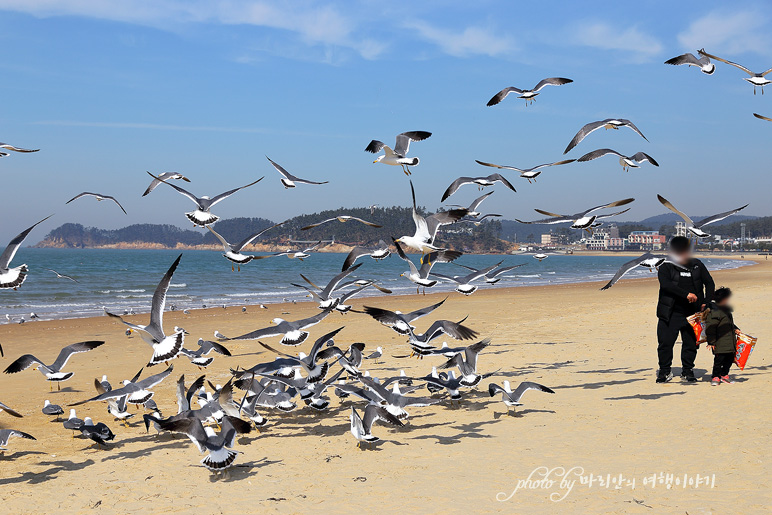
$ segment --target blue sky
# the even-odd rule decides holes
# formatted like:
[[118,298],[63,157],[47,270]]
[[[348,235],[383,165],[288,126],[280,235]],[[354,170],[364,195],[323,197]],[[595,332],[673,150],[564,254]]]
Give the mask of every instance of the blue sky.
[[[304,212],[354,205],[410,205],[409,186],[400,169],[372,163],[373,156],[362,151],[371,138],[392,142],[398,131],[431,130],[433,137],[410,148],[422,161],[413,174],[420,203],[435,209],[446,186],[460,175],[486,175],[493,170],[476,166],[474,159],[526,167],[563,158],[562,151],[582,124],[608,117],[631,118],[651,142],[628,131],[594,133],[568,155],[574,157],[603,146],[628,154],[645,150],[661,163],[624,173],[613,157],[546,170],[534,186],[512,174],[517,194],[499,187],[485,207],[509,218],[532,218],[534,208],[568,212],[629,196],[637,197],[629,219],[641,219],[664,211],[655,198],[659,192],[691,214],[709,214],[751,202],[747,214],[770,215],[768,155],[772,124],[752,118],[753,111],[772,116],[772,91],[755,95],[739,70],[718,63],[717,73],[707,77],[694,68],[665,66],[663,60],[701,47],[759,71],[772,67],[772,6],[767,2],[636,2],[541,2],[529,5],[500,1],[454,2],[188,1],[0,0],[0,97],[0,141],[42,149],[38,154],[13,154],[0,162],[5,187],[0,235],[4,240],[47,214],[57,214],[29,239],[37,242],[50,229],[66,221],[107,228],[147,222],[186,225],[183,215],[193,204],[165,186],[141,199],[149,178],[144,171],[178,170],[189,176],[192,193],[213,195],[266,175],[266,179],[216,207],[222,217],[260,216],[277,220]],[[512,97],[491,109],[484,105],[495,92],[509,85],[527,88],[547,76],[570,77],[575,83],[546,89],[531,107]],[[283,190],[265,154],[303,178],[330,180],[330,185]],[[64,201],[85,189],[116,195],[129,212],[128,218],[114,206],[85,200],[65,206]],[[450,200],[463,204],[478,196],[475,187],[465,187]]]

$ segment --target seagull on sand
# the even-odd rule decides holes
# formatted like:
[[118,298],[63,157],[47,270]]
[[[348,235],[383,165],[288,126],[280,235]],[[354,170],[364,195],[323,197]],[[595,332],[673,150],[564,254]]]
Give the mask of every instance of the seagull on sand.
[[176,358],[179,354],[184,342],[184,331],[177,331],[170,336],[166,336],[163,329],[163,312],[165,307],[167,292],[174,273],[183,255],[180,254],[160,281],[153,295],[151,305],[150,321],[148,325],[139,325],[127,322],[120,316],[104,311],[109,316],[115,318],[139,334],[141,338],[153,348],[153,354],[148,364],[150,366]]
[[[39,149],[27,149],[18,147],[5,143],[0,142],[0,149],[3,149],[21,153],[30,153],[39,151]],[[5,152],[0,151],[0,158],[10,155],[6,152]]]
[[[194,226],[204,226],[217,222],[220,217],[211,213],[210,210],[213,206],[237,192],[253,185],[261,181],[264,177],[261,178],[247,185],[224,192],[211,198],[207,196],[197,197],[184,189],[164,180],[161,181],[173,188],[194,202],[198,208],[194,211],[185,213],[186,217],[192,222]],[[161,180],[160,178],[148,172],[147,172],[152,178]]]
[[443,369],[447,369],[457,367],[461,375],[460,382],[462,386],[471,387],[475,386],[484,378],[490,375],[482,375],[477,373],[477,361],[479,353],[489,346],[491,341],[489,337],[479,342],[465,347],[463,353],[457,353],[445,363],[438,368]]
[[97,201],[110,200],[117,204],[124,213],[127,214],[126,210],[123,207],[113,196],[105,195],[97,193],[87,192],[83,192],[69,200],[64,204],[68,204],[76,200],[84,197],[89,196],[96,197]]
[[429,406],[437,403],[440,401],[426,397],[411,397],[403,395],[399,387],[399,383],[395,382],[391,390],[369,377],[363,375],[359,378],[360,382],[376,396],[380,400],[379,404],[385,408],[390,414],[400,420],[406,419],[409,415],[405,409],[412,406],[421,407]]
[[20,372],[36,364],[39,371],[45,376],[47,381],[57,382],[57,389],[61,389],[59,383],[68,380],[73,376],[73,372],[62,372],[61,370],[73,354],[85,352],[92,350],[104,344],[104,341],[84,341],[67,346],[62,349],[54,362],[50,365],[45,365],[41,360],[30,354],[23,355],[13,362],[5,369],[4,373],[11,374]]
[[287,345],[296,346],[301,344],[308,338],[309,332],[302,330],[315,325],[322,321],[332,311],[328,309],[308,318],[295,321],[287,321],[278,317],[273,319],[274,326],[256,330],[234,338],[228,338],[228,340],[253,340],[275,336],[282,336],[280,343]]
[[514,87],[509,87],[505,88],[492,97],[488,102],[486,106],[492,106],[497,104],[504,100],[510,93],[515,93],[519,96],[517,97],[525,100],[526,106],[534,101],[536,96],[539,95],[540,90],[549,85],[556,86],[572,83],[573,80],[566,78],[555,77],[551,78],[546,78],[542,80],[532,89],[528,90],[524,90]]
[[315,383],[324,380],[328,370],[329,366],[328,362],[316,363],[321,360],[319,357],[320,352],[325,344],[333,339],[343,328],[343,326],[333,331],[326,333],[315,341],[307,356],[301,353],[299,356],[293,356],[275,349],[261,342],[259,342],[262,347],[290,361],[292,367],[301,367],[307,374],[306,381],[309,383]]
[[473,271],[465,276],[452,276],[435,273],[431,273],[432,276],[457,284],[456,291],[467,296],[475,292],[479,287],[470,283],[485,276],[501,265],[502,261],[501,261],[493,265],[483,269]]
[[300,184],[319,185],[326,184],[330,181],[316,182],[300,178],[291,174],[278,164],[266,156],[269,161],[283,177],[280,180],[286,189],[292,188],[296,187],[296,184]]
[[732,210],[707,217],[699,221],[695,222],[688,216],[684,213],[675,208],[673,204],[659,194],[657,196],[660,203],[683,219],[686,225],[686,229],[698,238],[710,237],[710,234],[702,230],[702,227],[722,220],[746,208],[749,204],[743,206]]
[[94,424],[92,419],[90,417],[86,417],[83,422],[83,424],[80,428],[81,434],[94,442],[99,446],[106,446],[106,442],[113,440],[115,436],[114,434],[107,425],[101,422]]
[[357,446],[360,447],[363,442],[372,443],[379,441],[379,437],[374,436],[371,432],[374,422],[378,420],[385,422],[393,426],[404,426],[403,422],[393,415],[384,407],[373,404],[368,404],[364,411],[364,417],[361,417],[352,405],[350,417],[351,427],[351,433],[357,441]]
[[220,473],[233,465],[239,453],[231,449],[235,445],[237,434],[248,434],[252,429],[249,423],[238,418],[225,415],[223,419],[220,433],[218,435],[212,427],[204,427],[201,421],[196,418],[184,418],[159,424],[164,430],[186,434],[196,446],[200,453],[208,452],[206,456],[201,460],[201,464],[211,472]]
[[364,256],[369,256],[376,261],[387,258],[391,253],[388,244],[382,240],[379,240],[378,244],[371,247],[355,246],[347,256],[342,267],[342,271],[346,271],[353,266],[357,259]]
[[23,264],[14,268],[10,268],[10,264],[21,245],[29,234],[36,226],[50,218],[52,215],[36,223],[12,239],[7,246],[0,257],[0,289],[7,289],[12,288],[15,290],[22,285],[26,278],[28,271],[27,265]]
[[591,233],[591,226],[600,218],[606,218],[619,215],[629,210],[629,208],[619,212],[603,215],[592,214],[599,210],[626,205],[634,201],[634,197],[625,199],[594,207],[572,215],[566,215],[558,214],[538,209],[535,209],[535,211],[551,218],[534,221],[522,221],[516,218],[516,221],[526,224],[548,224],[571,223],[571,228],[578,229],[584,229]]
[[619,157],[619,162],[624,171],[629,171],[630,168],[639,168],[641,163],[648,161],[653,165],[658,167],[660,165],[650,156],[643,152],[638,152],[631,156],[626,156],[612,149],[600,149],[590,152],[577,159],[578,162],[586,162],[611,154]]
[[383,354],[383,350],[381,346],[378,346],[375,351],[370,354],[366,356],[363,356],[363,359],[373,359],[374,363],[378,363]]
[[24,416],[12,409],[8,406],[1,402],[0,403],[0,412],[4,411],[8,413],[10,415],[17,418],[21,418]]
[[227,340],[228,338],[217,330],[215,330],[213,334],[215,338],[221,341]]
[[754,96],[756,93],[756,86],[760,87],[763,95],[765,86],[769,85],[772,81],[766,78],[766,75],[772,72],[772,68],[760,73],[753,72],[744,66],[708,53],[703,48],[698,52],[701,56],[713,59],[735,67],[747,73],[750,77],[742,79],[750,83],[754,86]]
[[673,65],[684,65],[697,67],[704,73],[709,75],[715,73],[715,66],[705,54],[698,58],[691,53],[686,53],[665,61],[664,64]]
[[525,392],[529,390],[538,390],[547,393],[555,394],[555,392],[551,389],[538,383],[530,382],[522,382],[515,390],[511,390],[509,381],[506,380],[502,382],[503,387],[493,383],[489,384],[489,395],[492,397],[499,393],[502,393],[502,400],[507,407],[509,413],[509,408],[521,406],[520,400]]
[[208,354],[213,351],[222,355],[231,356],[230,351],[222,345],[216,342],[205,340],[199,337],[198,344],[199,348],[196,350],[181,349],[180,353],[188,357],[192,361],[190,362],[200,368],[205,368],[213,362],[214,357],[208,357]]
[[[520,267],[525,265],[525,263],[511,266],[496,268],[484,274],[483,276],[488,284],[495,284],[501,280],[501,275],[512,270]],[[473,272],[480,272],[476,269],[462,264],[455,263],[455,264]]]
[[42,413],[49,416],[56,416],[55,421],[60,421],[60,416],[64,413],[63,409],[60,405],[52,404],[49,400],[45,400],[44,405],[42,409]]
[[[79,431],[84,422],[84,421],[76,416],[76,409],[70,409],[69,415],[68,419],[63,422],[63,427],[74,432],[76,431]],[[74,438],[74,433],[73,433],[72,437]]]
[[500,182],[515,193],[517,191],[512,184],[504,177],[497,173],[495,173],[488,176],[482,177],[460,177],[457,179],[447,188],[442,197],[441,202],[443,202],[457,191],[462,186],[466,184],[474,184],[478,185],[478,189],[481,190],[486,187],[494,185],[496,182]]
[[646,137],[642,133],[630,120],[620,118],[618,119],[613,118],[589,123],[580,129],[568,145],[564,152],[566,154],[591,133],[601,128],[617,130],[622,127],[628,127],[648,141]]
[[165,378],[169,376],[173,370],[173,365],[170,365],[166,370],[141,380],[139,380],[142,370],[132,379],[123,381],[123,387],[110,390],[89,399],[71,404],[69,406],[76,406],[96,401],[105,401],[109,399],[119,399],[126,396],[126,402],[132,404],[139,405],[143,404],[153,397],[154,393],[150,389],[162,382]]
[[152,181],[142,196],[144,197],[150,193],[159,185],[163,182],[170,180],[182,180],[186,182],[190,182],[190,179],[177,172],[162,172],[155,178]]
[[453,209],[436,213],[425,217],[419,214],[416,203],[415,192],[412,181],[410,181],[412,200],[412,215],[416,233],[412,236],[402,236],[394,241],[404,244],[409,247],[424,253],[442,250],[434,245],[436,234],[440,226],[451,224],[458,221],[468,214],[467,209]]
[[305,231],[325,224],[330,222],[337,221],[344,223],[351,220],[356,221],[368,226],[376,228],[381,228],[382,226],[351,215],[340,215],[315,223],[309,225],[300,229]]
[[372,140],[364,151],[375,154],[379,152],[383,149],[385,153],[377,158],[374,163],[380,162],[384,164],[395,166],[402,166],[403,172],[407,175],[412,175],[409,166],[418,166],[420,159],[417,157],[410,158],[406,157],[409,147],[411,141],[423,141],[431,136],[431,132],[421,131],[412,131],[399,134],[396,138],[396,143],[393,149],[379,140]]
[[416,320],[431,313],[438,308],[443,305],[447,298],[438,303],[407,313],[403,313],[399,311],[392,311],[382,308],[368,306],[364,306],[364,312],[382,324],[392,329],[399,334],[405,336],[409,335],[415,328],[411,323]]
[[251,255],[246,255],[241,252],[243,248],[250,244],[256,239],[266,232],[282,225],[287,222],[282,222],[266,228],[253,234],[236,244],[228,243],[227,240],[208,225],[205,227],[219,240],[223,247],[224,252],[223,256],[227,259],[232,262],[232,272],[234,269],[234,264],[238,265],[238,269],[240,272],[240,266],[247,263],[256,257]]
[[479,164],[484,166],[497,168],[500,169],[506,169],[516,171],[520,173],[520,177],[527,179],[530,184],[533,180],[535,182],[536,178],[542,173],[541,169],[547,167],[563,165],[574,162],[574,159],[570,159],[551,163],[541,164],[531,168],[522,169],[513,166],[501,165],[479,161],[480,160],[474,160]]
[[600,289],[602,290],[606,290],[610,288],[625,275],[634,269],[639,267],[648,268],[653,272],[659,268],[659,266],[667,260],[668,256],[660,254],[654,254],[647,252],[623,264],[618,270],[611,280],[607,284]]
[[37,440],[33,436],[27,433],[20,431],[12,429],[2,429],[0,432],[0,452],[6,451],[8,442],[11,437],[18,437],[33,440]]
[[409,280],[417,285],[417,295],[421,286],[424,288],[424,295],[426,288],[434,286],[439,281],[429,278],[433,266],[437,263],[449,263],[460,257],[462,253],[457,251],[447,250],[434,251],[424,255],[421,260],[421,265],[420,269],[407,257],[398,241],[394,240],[398,256],[409,264],[410,270],[399,275],[402,277],[407,277]]

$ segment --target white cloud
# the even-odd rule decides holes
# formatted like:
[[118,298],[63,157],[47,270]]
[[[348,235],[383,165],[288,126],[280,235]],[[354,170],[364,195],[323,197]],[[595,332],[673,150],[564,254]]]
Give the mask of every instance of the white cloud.
[[645,33],[636,27],[621,28],[602,22],[586,22],[576,29],[575,40],[578,44],[605,50],[617,51],[630,53],[637,59],[652,57],[662,51],[662,44],[654,37]]
[[473,55],[497,56],[511,53],[517,49],[513,38],[507,35],[496,34],[493,29],[477,26],[471,26],[459,31],[435,27],[425,22],[417,21],[404,25],[406,29],[416,30],[418,36],[435,44],[444,52],[450,55],[458,57],[467,57]]
[[741,54],[745,52],[768,53],[771,41],[768,24],[769,18],[768,13],[758,10],[745,10],[733,12],[716,10],[709,13],[692,22],[687,29],[678,35],[679,42],[686,48],[692,50],[704,48],[713,53]]

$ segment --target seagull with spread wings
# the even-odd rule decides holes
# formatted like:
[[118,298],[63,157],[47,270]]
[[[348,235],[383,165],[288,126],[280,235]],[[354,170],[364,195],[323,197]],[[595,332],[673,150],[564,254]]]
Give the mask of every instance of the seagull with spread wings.
[[381,228],[382,226],[351,215],[338,215],[316,223],[314,223],[300,229],[303,230],[308,230],[325,224],[330,222],[337,221],[344,223],[350,221],[356,221],[368,226],[376,228]]
[[22,285],[26,278],[28,271],[27,265],[23,264],[14,268],[10,268],[10,264],[21,245],[32,230],[38,225],[49,219],[52,215],[36,223],[12,239],[7,246],[0,257],[0,289],[9,289],[11,288],[15,290]]
[[164,379],[170,375],[173,370],[173,363],[164,371],[141,380],[139,378],[144,370],[140,370],[132,379],[123,381],[123,387],[106,391],[94,397],[68,405],[71,407],[98,401],[104,401],[126,397],[126,402],[130,404],[142,405],[153,397],[155,393],[150,389],[161,383]]
[[686,225],[686,229],[695,236],[698,238],[710,237],[710,234],[702,230],[702,227],[722,220],[746,208],[749,204],[743,206],[729,211],[710,216],[696,222],[695,222],[687,215],[678,209],[669,201],[660,195],[658,194],[657,196],[660,203],[683,219]]
[[237,337],[229,338],[227,340],[253,340],[275,336],[282,336],[280,343],[287,345],[296,346],[302,344],[307,338],[309,334],[305,329],[315,325],[322,321],[332,311],[328,309],[308,318],[295,321],[287,321],[278,317],[273,319],[274,326],[256,330]]
[[697,67],[705,74],[709,75],[715,73],[715,64],[711,63],[710,58],[704,55],[698,58],[691,53],[686,53],[665,61],[665,64],[677,66],[678,65],[684,65]]
[[57,382],[57,389],[60,389],[60,383],[69,379],[73,376],[74,372],[62,372],[62,370],[72,355],[89,351],[94,349],[104,344],[104,341],[84,341],[67,346],[62,349],[54,362],[49,365],[44,364],[41,360],[31,354],[26,354],[21,356],[13,362],[5,369],[4,373],[11,374],[20,372],[28,368],[33,365],[37,365],[36,370],[38,370],[45,376],[47,381],[53,382]]
[[87,192],[82,192],[69,200],[64,204],[68,204],[78,199],[88,196],[95,197],[97,201],[110,200],[114,202],[126,215],[127,213],[123,206],[113,196],[105,195],[97,193]]
[[364,312],[380,323],[390,328],[399,334],[405,336],[409,335],[411,331],[416,329],[411,323],[420,318],[429,314],[441,306],[447,299],[447,297],[440,302],[411,312],[405,313],[398,311],[393,311],[382,308],[369,306],[364,306]]
[[282,176],[280,180],[286,189],[295,188],[297,184],[320,185],[326,184],[330,181],[316,182],[300,178],[290,173],[277,163],[266,156],[266,158]]
[[396,143],[393,149],[379,140],[372,140],[364,150],[374,154],[384,150],[384,154],[379,156],[373,163],[381,163],[394,166],[401,166],[405,175],[411,175],[410,166],[418,166],[420,160],[418,157],[406,158],[411,141],[423,141],[431,136],[431,132],[421,131],[409,131],[397,135],[396,139]]
[[660,165],[651,156],[643,152],[638,152],[631,156],[626,156],[612,149],[599,149],[590,152],[577,159],[578,162],[587,162],[610,154],[617,156],[624,171],[629,171],[630,168],[639,168],[640,164],[647,161],[653,165],[658,167]]
[[399,257],[408,263],[410,270],[399,275],[402,277],[407,277],[409,280],[417,285],[417,295],[422,287],[425,289],[434,286],[438,281],[435,279],[430,279],[431,270],[436,263],[448,263],[453,261],[462,255],[460,251],[442,250],[431,252],[422,256],[420,269],[408,258],[398,241],[394,241]]
[[393,426],[404,426],[403,422],[393,415],[384,407],[374,404],[368,404],[364,411],[364,417],[360,416],[353,405],[350,413],[351,433],[357,441],[357,446],[360,447],[362,443],[371,443],[379,441],[379,437],[375,436],[371,433],[373,424],[379,420]]
[[524,221],[516,219],[519,223],[530,224],[550,224],[571,223],[571,228],[576,229],[584,229],[591,233],[591,228],[599,218],[607,218],[619,215],[629,210],[629,208],[615,213],[601,215],[593,213],[603,209],[626,205],[634,201],[634,197],[625,199],[593,207],[584,211],[571,215],[565,215],[537,209],[535,211],[551,218],[533,221]]
[[492,97],[488,102],[486,106],[491,106],[496,105],[505,99],[509,94],[514,93],[518,95],[518,98],[525,100],[526,106],[534,101],[536,96],[540,93],[541,89],[549,85],[556,86],[572,83],[572,79],[557,77],[546,78],[537,83],[537,84],[532,90],[525,89],[525,90],[514,87],[509,87],[505,88]]
[[458,221],[468,214],[468,209],[453,209],[446,211],[442,211],[425,217],[419,214],[416,202],[414,186],[410,180],[412,199],[412,215],[415,227],[415,234],[412,236],[404,235],[394,241],[424,253],[442,250],[433,244],[438,230],[441,226],[451,224]]
[[752,84],[754,88],[754,96],[756,93],[756,87],[761,87],[762,96],[764,93],[764,87],[772,83],[772,80],[767,79],[766,76],[772,72],[772,68],[766,70],[760,73],[754,72],[744,66],[708,53],[703,49],[698,51],[701,56],[713,59],[735,67],[747,73],[750,76],[742,79]]
[[282,225],[286,223],[286,221],[268,227],[253,234],[236,244],[229,243],[223,236],[218,233],[210,226],[206,226],[209,231],[219,240],[223,247],[224,252],[223,256],[227,259],[232,262],[232,272],[234,269],[234,264],[238,266],[240,272],[240,266],[247,263],[256,257],[251,255],[246,255],[241,252],[243,248],[250,244],[266,232]]
[[479,190],[493,185],[497,182],[500,182],[508,188],[515,192],[517,191],[512,184],[504,177],[501,174],[495,173],[488,176],[482,177],[460,177],[451,183],[444,193],[441,200],[443,202],[452,195],[462,186],[468,184],[476,184]]
[[493,265],[479,270],[474,270],[470,273],[464,276],[453,276],[436,273],[430,273],[433,276],[456,284],[456,291],[464,295],[469,296],[479,289],[477,285],[472,284],[472,282],[484,277],[489,273],[500,266],[503,261],[501,261]]
[[186,182],[190,182],[190,179],[181,174],[177,172],[161,172],[157,177],[153,179],[148,187],[142,196],[145,196],[152,192],[155,188],[163,182],[170,180],[182,180]]
[[[28,149],[17,147],[13,145],[5,143],[0,142],[0,149],[3,149],[21,153],[27,153],[38,152],[40,149]],[[0,158],[10,156],[7,152],[0,151]]]
[[589,123],[582,127],[572,139],[565,150],[564,155],[572,149],[586,137],[593,132],[602,128],[606,129],[617,130],[622,127],[628,127],[646,140],[649,141],[636,126],[629,120],[620,118],[620,119],[612,118]]
[[541,169],[547,167],[563,165],[574,162],[574,159],[570,159],[551,163],[541,164],[530,168],[522,169],[517,167],[504,165],[500,165],[474,160],[479,164],[484,166],[497,168],[500,169],[506,169],[516,171],[520,173],[520,178],[528,179],[529,183],[533,181],[535,182],[536,178],[542,173]]
[[354,247],[347,256],[342,267],[342,271],[345,271],[353,266],[356,261],[361,257],[368,256],[377,261],[387,258],[391,253],[390,249],[388,244],[382,240],[379,240],[378,244],[370,247],[358,246]]
[[654,254],[647,252],[623,264],[608,283],[600,289],[602,290],[606,290],[610,288],[625,275],[638,267],[647,268],[654,272],[667,260],[668,256],[660,254]]
[[75,279],[69,276],[62,274],[59,273],[55,270],[48,268],[44,269],[53,273],[57,276],[58,279],[67,279],[77,283],[78,281]]
[[508,407],[508,413],[512,407],[522,406],[521,399],[525,392],[531,390],[537,390],[546,393],[555,394],[554,390],[540,384],[532,382],[522,382],[514,391],[511,389],[509,381],[505,380],[502,387],[492,382],[489,386],[489,395],[492,397],[499,393],[502,393],[502,402]]

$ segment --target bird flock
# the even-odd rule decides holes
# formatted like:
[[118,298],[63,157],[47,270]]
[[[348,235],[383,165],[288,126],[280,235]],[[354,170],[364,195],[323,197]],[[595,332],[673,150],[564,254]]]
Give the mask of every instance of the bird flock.
[[[476,292],[480,286],[496,284],[505,274],[524,264],[509,265],[500,260],[480,269],[454,263],[464,254],[441,245],[442,228],[465,223],[479,224],[500,214],[482,212],[480,206],[493,192],[487,192],[467,206],[454,205],[427,216],[417,208],[415,187],[410,179],[414,234],[384,236],[375,244],[355,246],[323,287],[301,273],[304,284],[292,283],[318,302],[318,314],[294,321],[276,317],[269,324],[256,322],[257,329],[235,337],[226,329],[215,331],[215,342],[199,337],[196,346],[186,346],[187,331],[177,326],[168,332],[164,326],[167,291],[177,268],[184,265],[182,253],[172,263],[154,290],[146,326],[106,310],[105,314],[126,327],[126,335],[137,334],[151,348],[145,368],[113,387],[105,374],[93,383],[96,395],[63,407],[45,399],[40,413],[61,422],[62,428],[108,449],[116,435],[104,422],[78,418],[75,407],[90,403],[106,403],[110,416],[131,431],[132,406],[143,410],[141,425],[148,431],[179,433],[188,436],[203,457],[201,465],[219,475],[238,461],[238,435],[271,427],[270,417],[305,408],[324,417],[333,396],[349,404],[350,433],[360,447],[371,446],[380,439],[372,433],[375,422],[410,431],[410,414],[445,402],[449,405],[463,402],[465,391],[481,388],[492,397],[498,397],[508,410],[522,405],[523,394],[531,390],[554,394],[550,387],[529,381],[519,384],[484,382],[499,373],[484,357],[493,340],[466,325],[468,317],[456,321],[432,317],[449,299],[409,312],[364,305],[360,311],[348,304],[350,298],[371,287],[386,295],[392,292],[366,276],[363,256],[378,262],[395,253],[409,268],[401,275],[415,284],[417,293],[443,281],[454,285],[456,291],[466,297]],[[211,209],[233,195],[260,182],[264,177],[212,197],[194,195],[174,182],[193,182],[179,172],[147,173],[153,180],[141,196],[147,196],[165,184],[193,202],[196,209],[183,214],[190,223],[213,232],[233,270],[256,260],[282,256],[299,260],[308,259],[321,243],[266,255],[247,254],[245,249],[264,234],[287,223],[282,221],[231,244],[214,229],[219,218]],[[500,184],[515,194],[517,190],[503,173],[513,171],[532,184],[546,168],[590,161],[610,155],[616,156],[624,170],[639,168],[644,163],[659,167],[659,162],[642,150],[631,155],[602,147],[574,159],[564,159],[527,168],[476,161],[479,165],[503,171],[486,176],[456,178],[440,197],[444,203],[463,186],[474,183],[481,190]],[[157,388],[174,372],[174,360],[182,356],[200,371],[230,357],[229,345],[247,345],[272,357],[248,367],[226,367],[230,377],[224,385],[210,383],[204,373],[188,384],[183,373],[176,382],[177,411],[166,417],[154,399]],[[19,355],[3,370],[7,374],[18,374],[33,366],[52,385],[73,379],[73,373],[63,370],[73,355],[86,352],[103,353],[105,341],[95,340],[67,344],[50,365],[51,356]],[[314,328],[334,312],[372,319],[374,340],[378,330],[392,330],[405,341],[403,351],[351,340],[343,326],[313,337]],[[566,224],[573,229],[591,232],[607,219],[627,212],[634,198],[623,198],[568,215],[536,208],[545,219],[518,222],[529,224]],[[408,155],[411,142],[424,142],[433,135],[425,130],[399,133],[393,147],[373,139],[364,150],[379,156],[373,162],[398,167],[409,177],[421,159]],[[34,224],[12,239],[0,257],[0,289],[15,290],[22,286],[30,271],[26,264],[11,267],[15,254],[33,229],[51,216]],[[770,71],[755,73],[740,65],[700,50],[699,57],[689,53],[670,59],[665,64],[695,66],[708,76],[717,70],[711,59],[741,69],[750,76],[743,78],[764,93]],[[387,359],[416,358],[430,362],[425,375],[400,373],[391,377],[374,377],[367,365]],[[628,118],[611,118],[587,123],[569,140],[564,155],[600,129],[616,131],[626,127],[648,142],[642,131]],[[571,85],[572,79],[557,77],[540,80],[533,89],[503,88],[486,105],[495,106],[513,94],[530,105],[546,86]],[[710,236],[703,228],[744,209],[747,205],[695,222],[662,196],[658,197],[663,206],[680,216],[694,239]],[[669,257],[647,253],[623,265],[603,289],[607,289],[638,266],[654,270]],[[266,156],[284,188],[321,187],[329,182],[300,178]],[[302,228],[306,230],[326,224],[355,222],[379,229],[378,224],[343,213]],[[35,440],[26,432],[4,428],[0,432],[0,451],[5,450],[11,436]],[[68,200],[67,204],[86,197],[111,201],[127,213],[115,196],[84,191]],[[38,152],[0,142],[0,149],[22,153]],[[19,419],[23,415],[0,401],[0,411]],[[307,354],[292,349],[307,342],[313,342]],[[47,267],[58,279],[78,280]],[[440,266],[464,271],[440,273],[433,270]],[[163,370],[151,375],[144,369],[163,365]],[[535,254],[540,262],[549,254]]]

